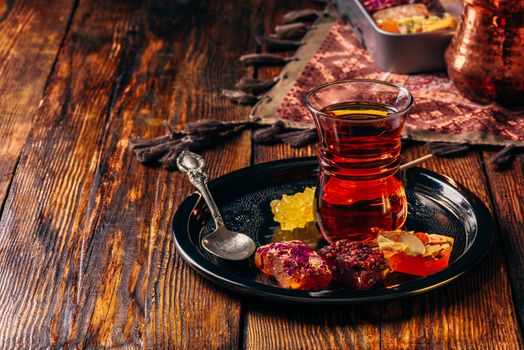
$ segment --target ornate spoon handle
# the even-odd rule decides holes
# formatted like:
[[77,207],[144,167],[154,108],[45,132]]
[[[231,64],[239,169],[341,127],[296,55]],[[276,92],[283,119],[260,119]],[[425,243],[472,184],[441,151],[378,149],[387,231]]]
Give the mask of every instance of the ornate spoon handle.
[[214,200],[207,186],[208,178],[207,174],[203,170],[205,164],[204,160],[200,155],[187,151],[183,151],[177,159],[177,166],[180,171],[187,174],[191,183],[198,189],[205,201],[209,209],[217,228],[224,226],[224,221]]

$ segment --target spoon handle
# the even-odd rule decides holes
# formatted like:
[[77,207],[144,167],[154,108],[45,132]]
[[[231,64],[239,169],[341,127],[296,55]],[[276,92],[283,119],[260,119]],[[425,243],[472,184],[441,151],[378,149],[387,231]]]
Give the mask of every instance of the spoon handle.
[[201,194],[205,201],[209,209],[214,221],[217,228],[224,226],[224,222],[222,217],[216,204],[207,186],[208,178],[207,174],[200,169],[196,169],[188,172],[187,174],[191,183],[196,187]]
[[432,154],[428,154],[426,155],[411,161],[403,164],[399,166],[399,170],[402,171],[408,169],[417,165],[433,158],[435,156]]

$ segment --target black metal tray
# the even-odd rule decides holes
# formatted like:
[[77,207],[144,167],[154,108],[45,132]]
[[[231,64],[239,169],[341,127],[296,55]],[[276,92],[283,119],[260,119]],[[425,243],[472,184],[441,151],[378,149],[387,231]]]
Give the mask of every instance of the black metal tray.
[[[320,291],[298,291],[279,288],[273,280],[259,272],[251,259],[240,262],[228,262],[207,253],[200,245],[201,238],[213,229],[207,208],[198,193],[193,193],[183,201],[174,216],[172,224],[173,236],[179,253],[193,268],[207,278],[225,287],[244,293],[278,301],[333,304],[338,303],[359,303],[404,297],[424,292],[454,280],[478,263],[488,251],[493,239],[492,218],[484,204],[472,193],[449,178],[421,168],[413,168],[404,172],[404,182],[408,200],[408,210],[407,229],[448,235],[455,237],[455,245],[452,253],[450,267],[428,277],[414,278],[398,285],[366,291],[351,290],[335,283],[332,288]],[[271,228],[275,226],[269,204],[271,200],[278,198],[284,193],[294,193],[308,186],[315,185],[318,167],[316,158],[297,158],[255,165],[233,172],[210,182],[209,187],[215,198],[229,229],[250,235],[258,246],[268,243],[271,233]]]

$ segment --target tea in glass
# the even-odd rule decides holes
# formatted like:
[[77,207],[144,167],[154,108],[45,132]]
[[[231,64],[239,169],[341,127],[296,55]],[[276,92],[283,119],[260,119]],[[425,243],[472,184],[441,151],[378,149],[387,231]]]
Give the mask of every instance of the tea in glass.
[[406,89],[391,83],[369,80],[349,80],[326,84],[312,91],[307,97],[307,104],[314,116],[319,136],[319,183],[315,194],[317,222],[324,238],[330,242],[345,238],[360,240],[374,236],[378,231],[399,229],[404,225],[407,214],[407,203],[404,188],[398,175],[401,135],[406,113],[412,103],[412,97]]

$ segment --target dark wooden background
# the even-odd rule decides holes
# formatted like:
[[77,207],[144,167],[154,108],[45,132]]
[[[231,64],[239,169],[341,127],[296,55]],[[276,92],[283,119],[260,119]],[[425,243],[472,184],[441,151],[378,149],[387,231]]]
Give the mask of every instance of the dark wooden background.
[[[180,202],[193,190],[182,175],[138,165],[127,148],[130,135],[156,136],[164,133],[163,120],[176,124],[203,118],[242,120],[248,116],[249,107],[234,105],[220,97],[221,88],[232,87],[238,78],[254,73],[236,63],[239,55],[257,50],[254,34],[261,31],[270,32],[285,11],[314,6],[306,1],[250,0],[199,1],[53,0],[0,0],[0,349],[80,348],[261,349],[519,349],[523,347],[521,330],[524,313],[524,167],[520,161],[506,172],[495,172],[489,161],[494,151],[476,152],[460,159],[432,161],[424,166],[455,178],[476,193],[491,209],[497,221],[497,239],[488,257],[467,275],[452,284],[414,298],[357,307],[328,308],[281,305],[244,297],[215,286],[194,273],[176,252],[170,233],[170,220]],[[212,178],[258,162],[314,154],[313,148],[294,150],[286,146],[254,146],[248,131],[232,141],[204,154]],[[404,153],[407,160],[424,154],[422,147],[409,147]],[[273,77],[279,70],[267,69],[258,72],[261,77]]]

